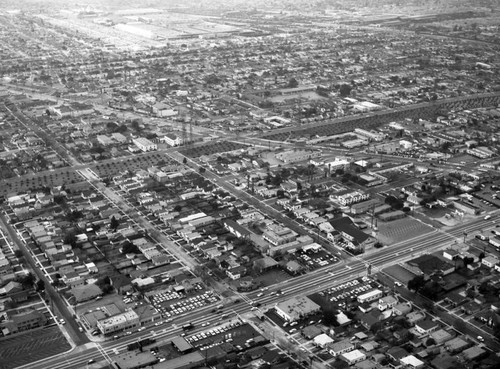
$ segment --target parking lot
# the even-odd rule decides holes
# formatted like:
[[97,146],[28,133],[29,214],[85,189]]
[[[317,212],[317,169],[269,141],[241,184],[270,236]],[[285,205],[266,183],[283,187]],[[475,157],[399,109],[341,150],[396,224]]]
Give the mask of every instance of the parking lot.
[[[163,292],[150,297],[152,304],[159,310],[163,317],[170,318],[175,316],[219,301],[219,299],[211,290],[200,295],[184,298],[185,295],[175,292]],[[198,289],[203,289],[200,285]]]
[[333,306],[345,307],[347,304],[356,300],[358,296],[363,294],[375,288],[379,288],[379,284],[366,276],[361,278],[355,279],[338,285],[319,292],[320,293],[307,296],[324,308],[330,308]]
[[245,324],[238,320],[234,322],[228,323],[187,337],[186,340],[198,349],[205,350],[221,344],[225,342],[229,343],[230,342],[237,348],[243,348],[248,341],[253,339],[259,335],[251,325]]
[[0,368],[5,369],[14,368],[61,353],[69,350],[71,347],[57,326],[50,327],[33,330],[23,334],[19,334],[3,340],[0,346]]
[[321,250],[317,252],[307,252],[299,251],[296,253],[298,261],[305,265],[305,267],[311,270],[330,265],[334,263],[338,262],[338,258],[332,255],[325,250]]

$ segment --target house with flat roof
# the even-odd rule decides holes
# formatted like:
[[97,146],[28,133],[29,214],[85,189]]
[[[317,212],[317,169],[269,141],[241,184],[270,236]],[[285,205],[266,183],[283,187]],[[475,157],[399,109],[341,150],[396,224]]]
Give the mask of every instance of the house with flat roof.
[[478,346],[474,346],[464,350],[461,355],[466,361],[470,361],[478,359],[484,355],[486,355],[487,351],[482,348]]
[[350,365],[353,365],[366,359],[366,355],[361,351],[356,349],[355,350],[341,354],[340,359],[346,362]]
[[424,367],[425,363],[414,356],[413,355],[409,355],[405,357],[400,359],[400,363],[406,368],[415,369],[419,369]]
[[313,343],[317,346],[323,348],[330,344],[334,342],[334,341],[329,335],[322,333],[324,334],[320,334],[315,337],[314,336]]
[[389,309],[395,306],[398,302],[398,300],[393,296],[390,295],[383,297],[378,300],[378,307],[380,311],[385,311],[383,310]]
[[436,322],[430,319],[425,319],[416,323],[415,324],[415,328],[418,333],[422,335],[428,335],[439,328],[439,324]]
[[446,350],[453,354],[455,354],[462,351],[471,346],[469,342],[465,340],[460,337],[456,337],[448,341],[444,344]]
[[443,329],[440,329],[431,333],[430,332],[430,337],[439,345],[452,339],[453,337],[453,335]]

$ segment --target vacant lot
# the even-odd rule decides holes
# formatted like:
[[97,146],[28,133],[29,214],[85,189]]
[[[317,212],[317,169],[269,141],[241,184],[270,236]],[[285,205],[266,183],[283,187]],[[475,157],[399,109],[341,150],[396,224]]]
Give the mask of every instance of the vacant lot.
[[388,222],[378,222],[379,233],[378,238],[384,245],[389,245],[413,238],[420,235],[431,232],[435,229],[414,219],[414,218],[406,217],[408,218],[399,219]]

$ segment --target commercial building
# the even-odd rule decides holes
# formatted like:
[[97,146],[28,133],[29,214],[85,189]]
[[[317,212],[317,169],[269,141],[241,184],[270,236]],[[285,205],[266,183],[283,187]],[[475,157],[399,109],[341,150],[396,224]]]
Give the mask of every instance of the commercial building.
[[383,141],[385,136],[383,133],[377,132],[373,132],[369,131],[359,128],[355,128],[353,132],[360,136],[368,139],[371,141]]
[[351,213],[354,214],[361,214],[369,211],[376,208],[376,206],[380,205],[380,200],[376,199],[371,199],[369,200],[360,202],[352,205],[351,208]]
[[134,138],[132,141],[140,150],[144,152],[153,151],[157,150],[157,145],[149,140],[149,139],[142,137],[138,137],[140,138]]
[[97,323],[97,327],[104,335],[111,334],[117,332],[135,328],[139,326],[139,316],[134,310],[130,310],[123,313],[100,320]]
[[231,219],[225,219],[223,222],[225,228],[232,234],[239,238],[249,238],[250,236],[250,231],[235,221]]
[[262,235],[263,239],[275,246],[284,244],[295,240],[298,234],[294,231],[288,228],[275,225],[271,225]]
[[361,303],[375,301],[383,296],[383,292],[382,291],[378,289],[374,289],[364,294],[358,296],[357,299],[358,303],[363,304]]
[[340,205],[345,206],[360,202],[366,200],[370,199],[370,194],[366,193],[363,193],[359,191],[347,191],[339,194],[336,194],[331,196],[331,200],[336,201],[340,204]]
[[306,297],[294,297],[289,299],[282,302],[276,303],[275,310],[278,315],[286,321],[291,322],[297,321],[320,311],[321,307],[310,299]]
[[276,159],[277,159],[285,163],[291,163],[303,161],[308,160],[312,158],[319,157],[322,155],[321,151],[315,151],[295,150],[293,151],[289,150],[291,151],[286,151],[279,153],[275,155]]
[[181,144],[181,140],[177,135],[173,134],[167,134],[163,137],[162,141],[166,143],[171,146],[178,146]]

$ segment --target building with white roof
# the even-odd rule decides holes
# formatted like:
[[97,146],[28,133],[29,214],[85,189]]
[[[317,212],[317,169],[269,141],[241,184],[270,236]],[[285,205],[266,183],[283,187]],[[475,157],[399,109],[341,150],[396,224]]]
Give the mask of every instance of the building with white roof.
[[340,358],[346,362],[350,365],[353,365],[357,363],[366,359],[366,355],[362,352],[361,351],[356,349],[352,351],[344,353],[340,355]]
[[400,361],[403,366],[407,368],[416,369],[423,368],[425,363],[414,356],[413,355],[409,355],[400,359]]
[[313,339],[313,343],[317,346],[323,348],[327,345],[334,342],[334,341],[331,337],[326,334],[320,334]]
[[97,328],[104,334],[111,334],[117,332],[135,328],[139,325],[139,317],[135,311],[131,310],[113,316],[97,321]]
[[138,137],[140,138],[134,138],[132,141],[140,150],[144,152],[153,151],[157,150],[157,145],[149,140],[149,139],[142,137]]

